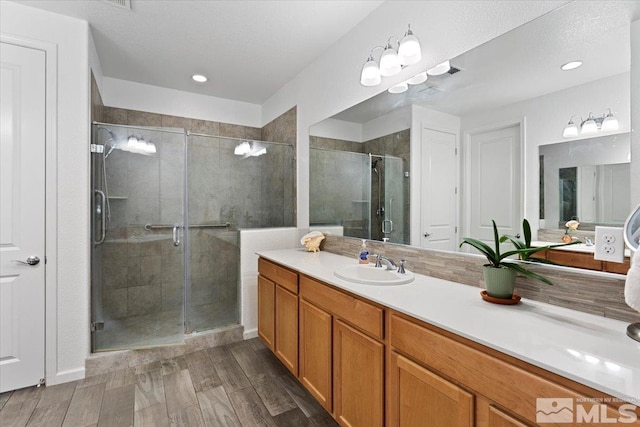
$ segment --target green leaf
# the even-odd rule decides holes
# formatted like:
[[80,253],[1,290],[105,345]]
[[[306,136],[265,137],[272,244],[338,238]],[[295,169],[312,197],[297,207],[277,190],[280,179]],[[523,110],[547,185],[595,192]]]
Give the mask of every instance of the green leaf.
[[496,259],[498,260],[502,259],[500,256],[500,243],[498,234],[498,230],[496,225],[495,220],[492,220],[494,236],[495,248]]
[[474,247],[484,255],[492,265],[496,266],[499,264],[499,260],[497,259],[495,251],[485,243],[479,240],[467,237],[464,237],[460,245],[461,248],[463,244],[467,244]]
[[531,230],[530,225],[527,219],[523,219],[523,234],[525,241],[526,248],[531,247]]
[[553,283],[544,277],[525,268],[517,264],[513,263],[504,263],[505,266],[511,269],[515,270],[523,275],[540,281],[548,285],[553,285]]
[[520,240],[513,236],[507,235],[505,235],[500,238],[500,243],[504,243],[508,240],[519,250],[527,248],[524,243]]

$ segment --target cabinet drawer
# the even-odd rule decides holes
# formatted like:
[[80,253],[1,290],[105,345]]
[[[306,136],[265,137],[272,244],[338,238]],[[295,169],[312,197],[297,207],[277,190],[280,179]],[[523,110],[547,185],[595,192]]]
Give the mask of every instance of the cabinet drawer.
[[261,275],[268,278],[288,290],[296,294],[298,293],[298,276],[296,273],[276,264],[262,258],[259,258],[258,263],[258,270]]
[[305,276],[301,276],[300,281],[300,295],[309,301],[323,308],[366,332],[379,339],[383,339],[383,310],[359,299],[332,288],[322,283],[309,278]]
[[[390,343],[398,352],[403,353],[485,397],[529,421],[536,422],[536,398],[577,398],[586,397],[576,392],[518,367],[417,324],[392,313],[390,323]],[[613,409],[608,410],[613,414]]]

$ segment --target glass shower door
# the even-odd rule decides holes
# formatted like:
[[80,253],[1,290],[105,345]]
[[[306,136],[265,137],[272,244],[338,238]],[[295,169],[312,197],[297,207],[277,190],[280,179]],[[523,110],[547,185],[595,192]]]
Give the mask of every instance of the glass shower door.
[[184,243],[185,131],[101,124],[94,124],[92,143],[92,339],[93,351],[139,348],[183,342],[184,333],[185,270]]
[[385,205],[384,218],[382,226],[383,238],[388,238],[388,242],[399,243],[408,243],[405,234],[405,214],[406,210],[405,203],[403,160],[394,156],[384,155],[384,167]]

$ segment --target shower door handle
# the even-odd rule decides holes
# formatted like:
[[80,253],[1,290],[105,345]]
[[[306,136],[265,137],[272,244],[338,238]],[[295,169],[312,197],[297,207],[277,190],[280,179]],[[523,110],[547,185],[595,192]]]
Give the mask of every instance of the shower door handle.
[[393,230],[393,221],[389,219],[386,219],[382,221],[382,230],[381,230],[383,234],[388,234],[392,232]]
[[106,204],[106,197],[104,192],[98,189],[94,189],[94,194],[100,196],[101,200],[100,204],[96,206],[96,210],[95,214],[100,216],[100,239],[96,239],[94,242],[95,245],[99,245],[103,243],[106,237],[106,216],[104,211]]
[[180,235],[180,230],[181,226],[177,224],[173,226],[173,242],[174,246],[178,246],[181,244]]

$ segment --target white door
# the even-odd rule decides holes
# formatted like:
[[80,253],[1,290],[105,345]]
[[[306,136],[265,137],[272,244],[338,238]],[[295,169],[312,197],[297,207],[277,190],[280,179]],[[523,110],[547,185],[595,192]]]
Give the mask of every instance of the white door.
[[577,214],[579,222],[596,222],[596,195],[597,177],[596,170],[597,166],[593,165],[587,165],[585,166],[579,166],[577,170]]
[[1,42],[0,153],[0,392],[21,388],[36,384],[44,377],[45,277],[44,247],[45,225],[45,52]]
[[470,225],[467,236],[493,243],[493,236],[492,219],[496,222],[500,235],[505,234],[515,235],[521,233],[522,214],[521,163],[520,125],[508,127],[471,135],[469,147],[470,166],[468,184],[470,191],[470,205],[467,213],[468,217],[466,223]]
[[421,228],[420,247],[427,248],[455,251],[457,244],[456,234],[457,224],[456,208],[457,204],[457,167],[456,138],[454,134],[423,128],[421,135],[421,169],[422,173],[421,192]]

